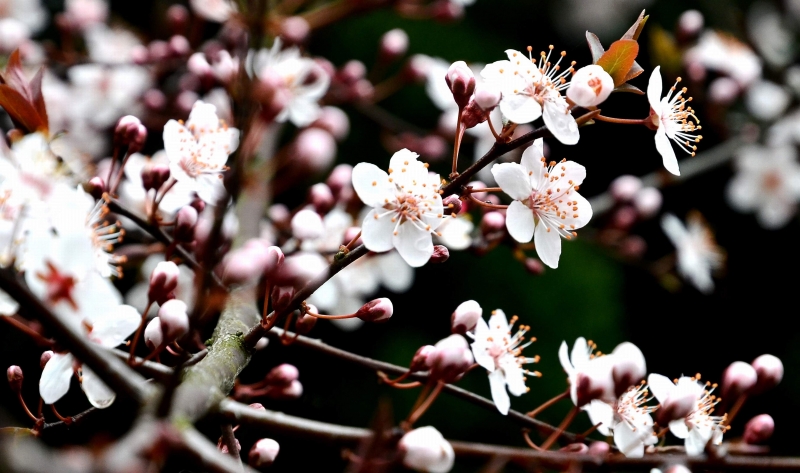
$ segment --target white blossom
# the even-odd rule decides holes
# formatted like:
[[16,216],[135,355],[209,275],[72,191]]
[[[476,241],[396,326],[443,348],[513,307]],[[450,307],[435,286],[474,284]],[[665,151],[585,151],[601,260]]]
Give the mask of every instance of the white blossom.
[[402,461],[406,467],[419,471],[434,473],[445,473],[451,470],[454,463],[455,455],[452,447],[439,431],[431,426],[425,426],[413,430],[405,434],[397,444],[403,456]]
[[[141,216],[150,215],[152,207],[155,190],[146,191],[143,186],[142,171],[157,165],[169,166],[169,160],[164,150],[161,150],[148,157],[136,152],[127,158],[124,170],[125,179],[121,184],[119,190],[120,200],[125,204],[126,208]],[[182,207],[191,203],[195,193],[191,184],[187,179],[175,183],[166,194],[160,193],[159,213],[171,216]]]
[[190,0],[190,5],[195,14],[206,20],[218,23],[222,23],[228,20],[232,14],[236,12],[237,10],[236,6],[232,0]]
[[761,60],[750,47],[730,35],[712,30],[707,30],[701,36],[696,45],[686,51],[684,55],[684,61],[687,65],[696,64],[708,69],[727,75],[736,81],[742,89],[746,88],[762,75],[762,67]]
[[475,226],[468,214],[452,214],[450,218],[445,218],[438,230],[434,240],[451,250],[465,250],[471,246],[473,239],[471,234]]
[[645,405],[649,400],[647,386],[643,384],[631,388],[626,391],[613,403],[607,403],[601,400],[593,400],[583,408],[589,416],[593,425],[601,423],[597,431],[606,436],[613,435],[615,444],[620,451],[627,457],[639,458],[643,456],[645,447],[649,445],[654,445],[658,440],[654,432],[654,423],[650,413],[658,408]]
[[561,237],[570,239],[577,235],[575,231],[588,223],[592,216],[592,210],[588,201],[576,191],[585,178],[586,171],[583,166],[574,162],[564,160],[560,163],[548,162],[543,155],[543,140],[539,139],[522,154],[521,164],[513,163],[496,164],[491,168],[495,179],[504,192],[514,199],[507,210],[506,225],[510,235],[519,242],[526,243],[534,239],[537,252],[543,263],[553,268],[557,268],[561,250]]
[[85,31],[84,36],[90,59],[94,62],[100,64],[129,64],[133,62],[135,50],[143,46],[142,43],[137,36],[127,29],[116,27],[112,28],[103,23],[99,23],[90,27]]
[[713,291],[714,285],[711,275],[713,271],[720,268],[723,264],[725,258],[724,254],[716,244],[712,233],[699,214],[694,213],[689,216],[687,227],[675,216],[671,214],[665,214],[662,218],[661,224],[664,231],[676,248],[677,256],[677,269],[681,276],[690,281],[700,292],[709,293]]
[[683,97],[687,89],[683,88],[677,91],[677,85],[681,81],[680,77],[662,100],[661,95],[663,88],[659,65],[653,71],[649,80],[647,91],[647,95],[651,110],[650,120],[656,129],[655,142],[657,150],[662,157],[664,167],[672,174],[680,175],[677,158],[669,140],[674,141],[683,150],[693,156],[695,155],[696,146],[691,143],[698,142],[702,139],[701,135],[694,136],[695,132],[700,130],[699,121],[695,115],[693,109],[687,104],[692,100]]
[[19,22],[31,33],[37,33],[43,29],[47,24],[48,16],[47,10],[40,0],[0,0],[0,19],[10,19]]
[[433,253],[432,235],[443,222],[443,206],[441,197],[438,193],[441,181],[438,175],[428,173],[427,165],[417,160],[418,155],[406,149],[395,152],[390,161],[388,174],[371,163],[360,163],[355,166],[352,173],[353,186],[360,199],[369,207],[373,207],[364,220],[362,226],[362,238],[366,247],[372,251],[383,252],[396,248],[399,253],[410,266],[417,267],[424,265],[430,258]]
[[149,72],[141,66],[131,65],[106,66],[99,64],[82,64],[71,67],[67,73],[72,86],[72,106],[71,115],[99,129],[111,126],[122,116],[135,113],[139,97],[152,84]]
[[587,341],[583,336],[575,340],[571,353],[565,340],[561,345],[558,353],[560,363],[567,374],[570,387],[571,398],[576,407],[579,403],[578,394],[579,378],[587,377],[591,383],[591,387],[597,391],[596,399],[610,403],[614,401],[614,386],[613,373],[614,355],[596,355],[592,353],[597,346],[591,341]]
[[239,142],[239,129],[231,128],[217,117],[215,107],[198,100],[193,107],[188,120],[184,124],[171,119],[164,127],[164,147],[169,159],[171,178],[189,185],[204,202],[215,204],[224,191],[221,181],[222,174],[227,168],[226,163],[229,155],[237,149]]

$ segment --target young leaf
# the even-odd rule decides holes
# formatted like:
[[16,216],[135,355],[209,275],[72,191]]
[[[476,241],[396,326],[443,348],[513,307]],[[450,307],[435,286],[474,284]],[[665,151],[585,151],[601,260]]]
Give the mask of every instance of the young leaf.
[[45,127],[47,127],[49,123],[44,97],[42,93],[42,84],[44,71],[44,67],[41,67],[30,82],[31,102]]
[[626,92],[633,93],[639,95],[644,95],[644,92],[640,89],[628,83],[625,83],[615,88],[613,92]]
[[601,56],[597,62],[613,79],[615,86],[619,86],[625,82],[625,79],[632,67],[638,54],[639,48],[638,44],[635,40],[627,39],[615,41],[606,52]]
[[588,31],[586,33],[586,37],[592,56],[592,61],[596,64],[599,59],[605,51],[598,37],[594,34]]
[[644,15],[645,11],[644,9],[634,23],[622,37],[621,39],[628,39],[637,40],[643,28],[649,17]]
[[628,82],[637,77],[644,72],[644,70],[635,60],[631,68],[623,81]]
[[39,130],[47,128],[47,123],[43,121],[39,114],[31,103],[19,92],[7,85],[3,83],[0,87],[0,105],[9,115],[16,124],[30,132],[35,132]]

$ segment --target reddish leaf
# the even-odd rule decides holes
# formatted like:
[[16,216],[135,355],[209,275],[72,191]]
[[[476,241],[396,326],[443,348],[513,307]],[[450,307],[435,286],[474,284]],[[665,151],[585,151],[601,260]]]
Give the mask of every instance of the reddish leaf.
[[30,82],[31,102],[40,118],[47,128],[49,123],[46,106],[42,92],[42,84],[44,71],[44,67],[41,67]]
[[644,70],[635,60],[631,68],[625,78],[625,82],[628,82],[642,74]]
[[627,83],[625,83],[615,88],[613,92],[625,92],[634,93],[640,95],[644,95],[644,92],[640,89],[639,88]]
[[20,58],[19,50],[15,50],[10,56],[6,68],[4,76],[5,82],[6,84],[21,94],[26,99],[30,102],[31,94],[27,79],[24,72]]
[[615,87],[625,82],[625,78],[631,69],[638,53],[639,48],[638,43],[634,40],[623,39],[613,43],[597,62],[610,75],[614,81]]
[[40,117],[33,105],[19,92],[13,89],[8,84],[2,84],[0,87],[0,105],[9,115],[16,124],[30,132],[35,132],[39,130],[47,128],[47,123],[42,121],[42,117]]
[[593,63],[596,63],[605,51],[598,37],[594,34],[588,31],[586,33],[586,38],[592,55],[592,59]]
[[643,28],[649,17],[644,15],[645,11],[644,9],[634,23],[622,37],[621,39],[628,39],[637,40]]

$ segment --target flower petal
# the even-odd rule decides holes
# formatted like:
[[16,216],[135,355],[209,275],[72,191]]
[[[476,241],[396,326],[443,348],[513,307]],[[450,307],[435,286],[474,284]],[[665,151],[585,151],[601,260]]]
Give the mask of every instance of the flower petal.
[[114,392],[92,371],[85,365],[82,367],[81,386],[89,401],[94,407],[101,409],[109,407],[114,401],[116,396]]
[[535,222],[532,210],[517,200],[513,200],[506,211],[506,226],[509,233],[515,240],[521,243],[526,243],[530,241],[534,235]]
[[113,348],[124,342],[138,327],[141,322],[141,316],[135,308],[129,305],[120,305],[109,312],[105,313],[103,317],[99,317],[94,321],[90,336],[96,342],[108,348]]
[[669,428],[671,433],[677,437],[681,439],[685,439],[689,436],[690,432],[688,427],[683,419],[677,419],[669,422]]
[[575,119],[569,112],[568,105],[562,97],[558,96],[554,101],[547,101],[544,106],[542,115],[546,126],[555,138],[565,145],[573,145],[578,143],[580,137],[579,128]]
[[393,212],[380,217],[378,212],[383,209],[373,209],[366,216],[362,224],[362,239],[366,247],[372,251],[377,252],[383,252],[391,250],[394,246],[393,239],[393,232],[397,222],[392,222]]
[[651,392],[655,396],[659,403],[663,403],[666,399],[670,397],[676,388],[675,384],[667,377],[656,373],[652,373],[647,377],[647,382]]
[[525,124],[533,121],[539,118],[542,114],[542,107],[536,100],[529,96],[518,94],[512,94],[508,95],[504,93],[499,105],[501,112],[508,120],[518,124]]
[[395,197],[392,191],[392,187],[387,173],[371,163],[359,163],[352,169],[352,181],[353,187],[359,197],[365,205],[373,207],[379,207],[383,206],[386,200],[394,201]]
[[635,431],[626,423],[623,422],[618,424],[614,430],[614,440],[617,447],[626,457],[635,458],[640,458],[644,456],[644,443],[642,437],[645,432]]
[[515,200],[523,200],[528,199],[531,195],[532,189],[528,172],[520,164],[514,163],[502,163],[500,164],[494,164],[491,170],[496,181],[503,191]]
[[675,215],[667,213],[662,216],[661,223],[662,229],[675,247],[678,248],[682,247],[689,237],[689,233],[683,223]]
[[660,126],[657,131],[655,137],[655,141],[656,149],[662,157],[662,161],[665,168],[671,173],[675,175],[680,175],[678,163],[676,156],[669,139],[666,134],[664,127]]
[[712,436],[712,429],[708,428],[695,427],[689,431],[688,435],[685,439],[685,446],[687,455],[692,456],[697,456],[703,453],[706,445]]
[[575,371],[575,370],[570,361],[568,353],[568,346],[565,340],[561,343],[558,354],[559,360],[563,368],[567,374],[571,376]]
[[611,431],[615,428],[614,413],[613,406],[600,400],[596,399],[582,407],[582,410],[586,411],[593,425],[601,424],[598,428],[598,430],[601,434],[606,436],[611,435]]
[[[558,267],[558,263],[561,251],[561,238],[556,230],[547,227],[544,219],[540,219],[535,229],[534,238],[535,247],[538,255],[542,262],[548,266],[554,269]],[[509,220],[507,217],[507,224]]]
[[529,179],[532,185],[538,181],[538,176],[542,174],[545,167],[542,161],[544,156],[543,149],[543,138],[538,138],[534,143],[523,151],[522,157],[520,163],[527,175],[534,179]]
[[375,263],[378,267],[380,283],[389,290],[396,293],[402,293],[408,290],[412,286],[414,279],[414,270],[403,262],[402,257],[395,251],[373,258]]
[[412,267],[419,267],[427,263],[434,251],[431,234],[427,231],[418,227],[410,221],[406,221],[399,226],[397,233],[392,235],[392,241],[394,246],[402,258]]
[[490,317],[488,325],[490,330],[496,333],[501,333],[504,335],[509,332],[509,327],[506,315],[501,309],[495,309]]
[[74,357],[70,354],[61,354],[55,353],[46,364],[40,377],[39,388],[40,395],[46,404],[52,404],[56,402],[68,392],[73,373]]
[[506,390],[506,384],[502,370],[496,370],[489,374],[489,379],[492,397],[493,400],[499,412],[504,415],[507,415],[510,408],[510,399],[507,391]]
[[661,75],[660,72],[660,66],[657,66],[652,72],[648,83],[647,94],[648,99],[651,109],[658,113],[660,112],[661,93],[663,88]]

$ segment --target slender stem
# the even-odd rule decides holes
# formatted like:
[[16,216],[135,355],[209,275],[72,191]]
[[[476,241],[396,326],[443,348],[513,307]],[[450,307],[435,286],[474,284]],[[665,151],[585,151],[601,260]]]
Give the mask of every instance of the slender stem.
[[735,417],[747,399],[747,395],[742,393],[729,411],[725,420],[724,425],[731,425]]
[[51,404],[51,409],[54,414],[59,420],[59,421],[63,422],[68,425],[72,424],[72,419],[69,417],[62,416],[57,410],[55,406],[55,404]]
[[241,458],[239,450],[232,426],[230,423],[223,423],[221,427],[222,436],[221,437],[223,444],[227,447],[229,455],[234,458],[241,464]]
[[533,419],[539,414],[548,408],[555,404],[561,400],[566,398],[570,396],[570,391],[568,390],[541,404],[539,407],[525,414]]
[[594,116],[594,119],[601,121],[612,123],[623,124],[640,125],[644,125],[648,118],[640,119],[623,119],[605,116],[598,114]]
[[[109,195],[116,195],[117,190],[119,186],[124,175],[124,168],[131,154],[127,150],[120,164],[119,170],[115,181],[113,185],[109,189]],[[107,185],[111,185],[110,183]]]
[[472,202],[476,204],[487,208],[496,209],[507,209],[509,205],[505,205],[491,204],[492,203],[482,201],[474,197],[472,193],[467,193],[468,197]]
[[528,429],[524,429],[522,433],[523,434],[523,438],[528,446],[535,450],[540,451],[544,451],[543,449],[534,443],[530,437]]
[[326,315],[314,313],[315,312],[306,311],[305,314],[321,319],[333,320],[337,320],[353,318],[357,316],[355,313],[351,314],[339,315]]
[[144,328],[147,315],[152,305],[153,301],[148,300],[146,307],[141,316],[141,320],[139,325],[132,340],[129,352],[128,364],[132,366],[134,363],[135,353],[137,344],[140,337]]
[[491,115],[489,114],[487,118],[487,123],[489,127],[491,132],[497,141],[500,139],[500,136],[495,129],[492,123],[491,119]]
[[438,381],[435,387],[431,393],[419,407],[414,411],[410,415],[406,422],[408,426],[412,426],[428,409],[441,392],[443,387],[445,383]]
[[579,434],[579,437],[584,438],[591,434],[592,433],[599,428],[599,426],[603,424],[602,422],[598,422],[598,423],[594,425],[581,434]]
[[359,233],[349,242],[345,246],[343,250],[344,251],[346,252],[351,250],[360,237],[361,237],[362,233],[360,230]]
[[13,316],[0,316],[0,319],[3,320],[32,338],[33,338],[37,345],[49,347],[53,345],[53,341],[45,338],[38,332],[32,329],[26,324],[18,320]]
[[496,187],[476,188],[472,188],[471,186],[466,189],[466,193],[467,192],[471,194],[473,193],[492,192],[501,192],[503,191],[501,187]]
[[542,446],[542,450],[548,450],[558,438],[560,433],[566,430],[574,419],[580,410],[578,407],[573,407],[569,413],[562,422],[559,426],[556,432],[553,432],[550,437],[546,440]]
[[31,412],[24,400],[22,396],[21,390],[17,391],[18,399],[25,412],[34,422],[38,422],[40,419]]
[[451,177],[457,176],[457,165],[461,142],[463,137],[464,130],[462,120],[464,110],[463,107],[459,107],[457,118],[457,125],[455,133],[454,142],[454,147],[452,159],[452,168]]

